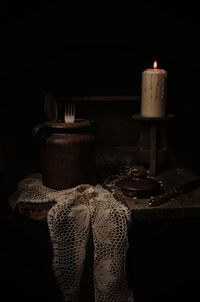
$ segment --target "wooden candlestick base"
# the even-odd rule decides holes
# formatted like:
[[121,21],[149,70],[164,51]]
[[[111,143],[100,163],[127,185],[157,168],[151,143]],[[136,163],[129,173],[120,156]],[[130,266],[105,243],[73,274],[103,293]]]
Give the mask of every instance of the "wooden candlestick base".
[[138,114],[133,116],[134,120],[140,121],[141,123],[139,139],[137,146],[137,163],[142,164],[149,164],[149,175],[156,176],[161,165],[173,165],[174,167],[175,162],[174,160],[167,142],[165,125],[167,121],[173,117],[172,114],[162,118],[152,118],[144,117]]

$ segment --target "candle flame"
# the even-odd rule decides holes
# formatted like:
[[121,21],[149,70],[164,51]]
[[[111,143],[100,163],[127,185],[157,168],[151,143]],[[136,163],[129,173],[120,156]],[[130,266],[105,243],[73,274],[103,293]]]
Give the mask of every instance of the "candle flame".
[[157,61],[154,61],[153,66],[154,69],[158,68],[157,67]]

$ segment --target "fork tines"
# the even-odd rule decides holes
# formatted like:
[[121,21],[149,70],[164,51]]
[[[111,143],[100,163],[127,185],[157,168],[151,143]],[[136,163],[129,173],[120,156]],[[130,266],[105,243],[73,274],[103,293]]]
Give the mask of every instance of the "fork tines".
[[74,123],[75,119],[75,104],[73,104],[69,103],[71,104],[66,104],[65,107],[65,112],[64,119],[65,123]]

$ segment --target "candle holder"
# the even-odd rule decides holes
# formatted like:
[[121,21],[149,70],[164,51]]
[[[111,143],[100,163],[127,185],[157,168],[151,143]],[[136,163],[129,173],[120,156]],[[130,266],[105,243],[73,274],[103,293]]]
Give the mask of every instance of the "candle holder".
[[173,157],[167,141],[166,128],[166,123],[174,117],[174,115],[170,114],[164,117],[144,117],[139,114],[133,115],[133,119],[139,121],[141,125],[140,128],[139,141],[138,139],[136,159],[137,164],[143,164],[149,166],[149,176],[156,176],[158,173],[161,166],[175,166],[175,161]]

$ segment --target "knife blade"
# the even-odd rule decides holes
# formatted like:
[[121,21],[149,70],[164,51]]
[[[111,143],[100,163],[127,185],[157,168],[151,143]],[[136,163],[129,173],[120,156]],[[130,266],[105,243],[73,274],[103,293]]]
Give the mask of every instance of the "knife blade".
[[150,207],[156,206],[164,203],[180,194],[183,194],[191,190],[196,188],[196,187],[200,186],[200,178],[197,178],[197,179],[190,181],[182,185],[178,186],[173,186],[173,188],[171,190],[167,191],[162,194],[157,196],[151,197],[148,203]]

